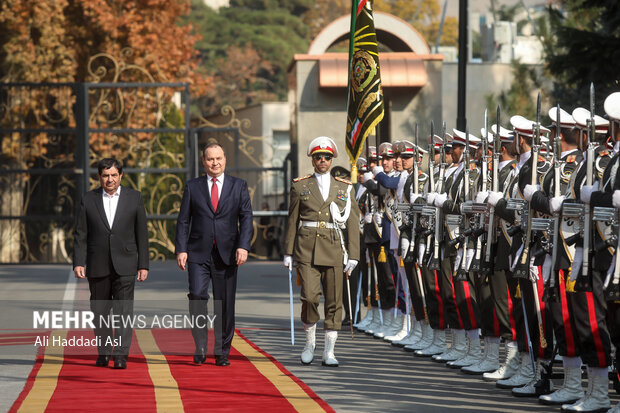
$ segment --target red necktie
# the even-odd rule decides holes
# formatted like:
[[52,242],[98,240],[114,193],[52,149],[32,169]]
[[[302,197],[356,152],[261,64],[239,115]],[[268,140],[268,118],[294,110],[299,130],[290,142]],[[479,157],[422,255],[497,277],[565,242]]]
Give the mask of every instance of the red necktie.
[[211,193],[211,200],[213,207],[214,211],[216,211],[218,206],[219,198],[219,193],[217,185],[217,180],[216,178],[212,178],[213,183]]

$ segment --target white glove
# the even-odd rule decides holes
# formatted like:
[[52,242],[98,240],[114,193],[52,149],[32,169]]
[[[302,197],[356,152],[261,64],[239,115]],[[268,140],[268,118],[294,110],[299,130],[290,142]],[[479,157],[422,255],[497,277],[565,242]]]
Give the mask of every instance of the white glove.
[[373,179],[373,177],[374,177],[372,172],[365,172],[363,175],[363,182],[367,182]]
[[410,241],[407,239],[402,237],[401,242],[400,256],[403,260],[405,258],[408,252],[410,245]]
[[580,195],[581,200],[585,203],[588,204],[590,203],[591,195],[594,192],[598,191],[599,187],[599,183],[598,181],[593,184],[592,186],[585,185],[581,188]]
[[344,271],[345,273],[349,273],[353,271],[358,263],[358,260],[348,259],[346,266],[344,267]]
[[449,196],[445,193],[439,193],[441,194],[437,194],[434,200],[434,205],[437,207],[442,208],[448,197]]
[[554,197],[549,200],[549,208],[551,213],[553,214],[560,211],[562,206],[562,204],[566,197],[562,195],[558,197]]
[[535,266],[534,263],[535,257],[530,258],[529,271],[529,276],[530,280],[532,283],[536,283],[538,281],[539,277],[538,270],[538,266]]
[[469,248],[467,252],[466,260],[465,265],[466,263],[466,270],[469,271],[469,269],[473,260],[476,250],[472,248]]
[[461,262],[463,255],[463,249],[461,248],[459,248],[457,252],[457,256],[455,258],[454,268],[453,271],[455,275],[458,271],[460,267]]
[[289,269],[289,271],[292,271],[293,265],[293,260],[291,255],[284,255],[283,264],[283,265]]
[[526,201],[531,202],[533,196],[535,192],[540,191],[540,185],[531,185],[529,184],[525,186],[523,195]]
[[582,265],[583,259],[583,248],[581,247],[577,247],[576,249],[574,258],[571,266],[570,279],[571,281],[575,281],[577,277],[578,273],[580,273]]
[[423,259],[426,249],[426,245],[425,243],[421,243],[419,246],[418,251],[418,262],[419,266],[422,266],[423,264]]
[[381,226],[382,224],[382,217],[381,213],[377,212],[375,212],[373,217],[375,222],[376,222],[377,226]]
[[551,256],[547,254],[545,257],[545,260],[542,267],[542,273],[543,281],[546,285],[550,277],[551,273],[552,261]]
[[502,199],[504,195],[503,194],[502,192],[497,192],[489,191],[489,195],[487,199],[487,204],[493,207],[495,207],[500,199]]
[[475,198],[475,203],[484,203],[484,202],[488,196],[488,191],[485,192],[481,191],[479,192],[478,192]]
[[384,170],[382,166],[374,166],[372,172],[374,176],[382,172],[384,172]]
[[410,195],[410,200],[409,200],[412,205],[418,198],[422,197],[422,195],[418,194],[412,192]]
[[437,194],[434,192],[430,192],[426,194],[425,199],[428,205],[433,206],[434,204],[434,200]]
[[615,190],[613,194],[612,201],[614,207],[616,208],[620,208],[620,190]]
[[364,216],[364,222],[367,224],[371,224],[372,222],[373,217],[372,213],[366,213]]

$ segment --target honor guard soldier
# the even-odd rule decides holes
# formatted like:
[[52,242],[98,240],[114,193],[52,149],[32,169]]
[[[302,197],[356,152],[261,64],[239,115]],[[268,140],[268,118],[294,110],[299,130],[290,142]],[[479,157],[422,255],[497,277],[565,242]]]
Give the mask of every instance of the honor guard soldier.
[[[584,396],[581,384],[581,361],[574,324],[566,320],[567,315],[573,312],[576,308],[575,294],[567,294],[566,282],[575,246],[567,243],[565,238],[554,234],[551,240],[552,246],[551,254],[546,254],[543,270],[543,282],[547,287],[548,305],[552,315],[554,334],[558,351],[563,360],[564,380],[562,387],[547,395],[540,395],[539,399],[541,403],[550,405],[572,403]],[[559,216],[559,210],[552,214],[550,207],[553,198],[566,193],[572,175],[583,159],[582,153],[578,151],[577,139],[579,135],[572,115],[557,106],[549,109],[549,116],[552,121],[552,131],[554,154],[554,167],[549,169],[542,181],[540,190],[530,184],[525,187],[525,199],[530,202],[534,210],[558,220],[558,229],[572,225],[573,218]]]
[[[552,328],[543,329],[542,325],[550,325],[551,321],[539,323],[536,302],[540,302],[540,315],[547,321],[548,310],[540,299],[544,288],[541,277],[538,276],[538,270],[529,258],[530,254],[521,268],[526,268],[526,279],[521,280],[515,276],[515,269],[521,261],[528,225],[523,226],[522,221],[527,205],[516,210],[508,210],[505,194],[491,192],[488,201],[500,218],[511,225],[504,231],[511,240],[509,259],[510,268],[507,274],[507,281],[510,294],[509,300],[512,304],[520,364],[517,371],[505,371],[505,378],[497,380],[496,386],[500,388],[518,389],[522,387],[527,390],[540,379],[542,371],[542,360],[548,360],[551,355],[546,353],[547,346],[541,346],[543,338],[551,343],[553,338],[544,335],[545,331],[552,334]],[[533,169],[532,150],[535,122],[530,121],[521,116],[517,115],[510,118],[514,133],[514,146],[519,157],[514,174],[506,189],[508,198],[524,203],[523,191],[526,185],[531,183],[533,173],[538,181],[538,174],[545,172],[549,166],[544,159],[539,156],[535,157],[537,169]],[[530,330],[526,332],[524,316],[528,316]],[[539,358],[538,366],[534,369],[531,360]],[[515,364],[516,360],[507,358],[507,366]],[[547,128],[540,127],[541,133],[550,132]],[[512,393],[518,396],[525,395],[516,390]],[[528,307],[529,311],[524,315],[523,307]],[[528,340],[531,336],[532,346],[528,346]],[[508,352],[509,357],[515,353]]]
[[[585,247],[586,237],[591,236],[588,232],[585,223],[591,224],[591,216],[583,216],[583,238],[578,237],[577,246],[571,267],[568,291],[577,296],[572,299],[576,305],[573,312],[571,321],[575,328],[581,359],[588,367],[588,389],[583,397],[572,404],[562,404],[562,410],[569,412],[591,412],[610,408],[610,401],[608,395],[608,368],[611,364],[611,343],[606,321],[606,305],[602,286],[606,276],[607,268],[601,268],[603,255],[594,253],[600,240],[599,236],[592,237],[590,247]],[[577,108],[571,113],[580,132],[579,145],[584,154],[584,159],[573,175],[562,209],[564,215],[568,200],[580,201],[590,207],[592,193],[600,187],[606,187],[608,183],[601,184],[605,168],[611,159],[611,153],[604,143],[609,122],[583,108]],[[593,265],[586,267],[584,263],[584,254],[589,254],[588,258],[595,258]],[[588,175],[587,170],[591,168],[593,175],[589,177],[593,185],[587,185]],[[589,288],[580,288],[580,285],[589,285]],[[597,233],[601,229],[597,228],[593,233]],[[607,256],[604,261],[611,262]],[[592,121],[594,127],[590,128]],[[599,261],[595,261],[598,255]]]
[[[455,134],[452,143],[452,162],[457,165],[453,172],[446,179],[442,193],[429,192],[426,199],[428,204],[442,209],[446,219],[441,267],[441,280],[439,284],[448,322],[448,327],[452,330],[454,351],[450,356],[451,360],[445,357],[436,357],[437,361],[452,363],[464,360],[472,360],[471,364],[481,357],[481,351],[478,333],[477,307],[469,285],[469,281],[456,280],[457,270],[462,269],[467,272],[467,254],[463,254],[463,249],[468,243],[464,239],[459,242],[461,227],[449,222],[449,215],[461,216],[461,205],[465,200],[465,192],[471,191],[475,177],[476,171],[472,169],[472,164],[465,165],[465,159],[469,159],[469,153],[465,156],[465,150],[474,153],[481,139],[471,135],[467,136],[463,132],[453,129]],[[422,356],[432,356],[446,352],[445,330],[434,330],[434,341],[429,347],[417,351],[416,354]],[[465,190],[464,185],[469,179],[469,188]],[[460,368],[467,364],[453,366]],[[456,260],[460,250],[460,259]],[[469,340],[465,331],[469,331]]]
[[324,311],[325,344],[322,363],[326,366],[337,367],[338,362],[334,354],[334,349],[342,319],[343,273],[354,269],[359,259],[359,214],[352,183],[341,178],[334,178],[329,173],[333,158],[338,156],[337,146],[332,139],[323,136],[315,139],[310,143],[307,153],[312,160],[315,173],[294,179],[291,189],[288,226],[285,241],[285,255],[283,263],[290,270],[295,262],[301,282],[302,319],[306,337],[306,343],[300,359],[303,364],[310,364],[314,357],[316,325],[320,317],[318,310],[322,290],[325,298]]
[[[462,370],[471,373],[483,373],[484,381],[495,381],[508,378],[515,374],[519,367],[519,358],[516,327],[514,323],[514,307],[509,295],[508,272],[510,267],[509,258],[512,242],[512,238],[507,232],[510,222],[503,219],[495,208],[495,204],[489,204],[493,200],[497,200],[508,197],[510,183],[514,178],[516,163],[515,159],[517,154],[514,145],[514,135],[511,131],[498,125],[499,121],[490,127],[495,138],[500,138],[500,154],[494,154],[493,162],[498,162],[497,166],[492,164],[492,168],[497,168],[497,184],[493,183],[497,190],[495,193],[491,190],[486,201],[493,209],[494,218],[492,224],[492,239],[486,242],[491,242],[490,253],[493,262],[488,282],[493,303],[494,312],[493,316],[496,320],[499,336],[504,339],[506,351],[506,357],[503,364],[497,365],[499,361],[499,343],[496,335],[488,340],[486,344],[489,348],[486,362]],[[486,371],[493,366],[497,366],[494,371]]]
[[[604,103],[604,108],[610,122],[610,135],[614,142],[614,154],[606,168],[603,177],[604,186],[600,192],[594,192],[591,197],[591,203],[594,207],[601,206],[609,207],[611,197],[611,204],[617,216],[620,206],[620,180],[618,174],[620,162],[620,92],[615,92],[608,96]],[[609,266],[603,286],[607,303],[607,313],[608,327],[611,334],[611,340],[616,349],[620,348],[620,303],[619,299],[620,289],[620,265],[617,261],[618,257],[617,243],[619,238],[615,238],[615,254]],[[620,384],[618,380],[618,375],[620,358],[617,353],[615,359],[614,384],[616,392],[620,392]],[[620,413],[620,403],[608,412]],[[617,237],[618,233],[617,225],[614,230]],[[595,266],[599,267],[596,261],[599,257],[595,257]]]
[[385,189],[378,186],[372,179],[372,173],[368,171],[377,166],[380,160],[375,146],[368,146],[367,151],[368,164],[367,165],[367,170],[363,175],[361,182],[364,189],[363,197],[365,204],[365,208],[361,209],[363,213],[363,233],[364,243],[366,250],[366,257],[368,270],[362,283],[362,291],[365,298],[365,304],[369,310],[362,321],[355,326],[361,332],[372,334],[381,327],[383,319],[379,302],[380,297],[379,290],[383,284],[378,282],[377,271],[377,262],[373,245],[380,245],[382,228],[380,225],[381,221],[378,192],[385,194]]
[[[390,310],[393,314],[391,325],[387,325],[374,336],[390,341],[399,340],[406,335],[408,321],[406,315],[405,294],[406,276],[404,270],[399,264],[401,260],[399,253],[399,246],[400,232],[403,225],[403,214],[398,210],[397,205],[403,202],[403,190],[414,161],[412,157],[414,145],[408,141],[398,141],[390,145],[394,155],[395,167],[400,165],[401,172],[385,173],[383,167],[375,167],[373,171],[374,179],[377,183],[388,190],[385,200],[385,208],[386,216],[391,224],[390,228],[389,251],[387,256],[392,274],[392,279],[396,281],[395,289],[398,293],[396,297],[398,308]],[[386,159],[390,155],[383,150],[381,155]],[[384,143],[380,146],[387,148],[388,144]],[[401,150],[404,155],[401,159]]]
[[[371,228],[366,228],[369,232],[366,238],[366,244],[371,257],[375,282],[378,292],[374,292],[378,303],[380,312],[373,323],[365,328],[365,334],[384,338],[384,329],[388,329],[392,324],[394,307],[396,302],[395,287],[388,257],[392,224],[386,213],[386,204],[394,201],[393,195],[384,187],[378,184],[373,178],[373,172],[367,172],[364,176],[364,184],[372,196],[371,209],[371,214],[366,216],[366,221],[372,224]],[[382,166],[373,166],[372,170],[379,167],[389,175],[394,175],[394,153],[391,142],[384,142],[379,146],[377,162]]]

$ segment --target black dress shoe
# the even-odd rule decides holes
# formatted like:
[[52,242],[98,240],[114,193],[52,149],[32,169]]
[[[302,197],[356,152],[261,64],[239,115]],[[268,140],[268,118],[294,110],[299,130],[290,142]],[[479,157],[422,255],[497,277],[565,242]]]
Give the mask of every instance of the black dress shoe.
[[125,356],[115,356],[114,359],[114,369],[126,369],[127,367],[127,357]]
[[110,355],[99,355],[97,358],[96,362],[96,366],[99,367],[107,367],[109,363],[110,357]]
[[216,366],[230,366],[230,363],[227,357],[225,356],[218,356],[216,360]]
[[194,362],[194,363],[199,365],[204,363],[206,360],[206,351],[205,347],[200,349],[196,349],[196,351],[193,358]]

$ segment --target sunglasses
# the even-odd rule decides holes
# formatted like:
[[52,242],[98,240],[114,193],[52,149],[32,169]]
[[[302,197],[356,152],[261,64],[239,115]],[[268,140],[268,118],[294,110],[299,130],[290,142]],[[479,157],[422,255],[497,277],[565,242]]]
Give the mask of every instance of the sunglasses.
[[333,157],[333,155],[327,154],[315,154],[311,157],[316,161],[318,161],[321,159],[325,160],[326,161],[331,161]]

